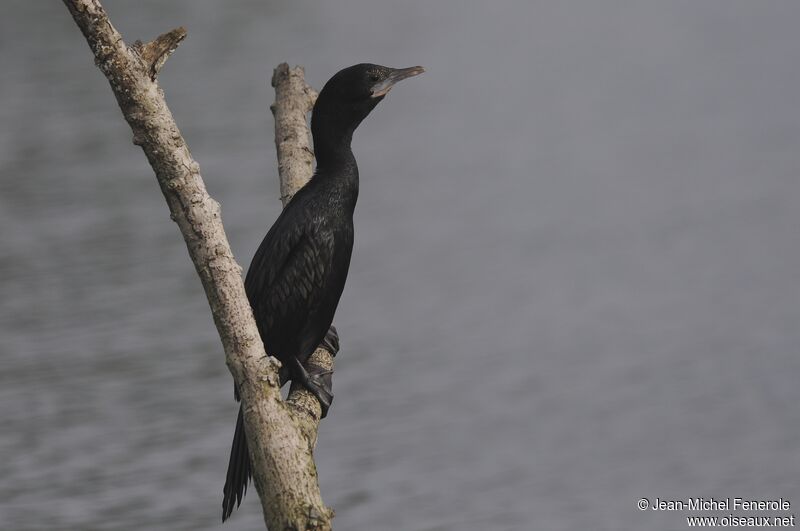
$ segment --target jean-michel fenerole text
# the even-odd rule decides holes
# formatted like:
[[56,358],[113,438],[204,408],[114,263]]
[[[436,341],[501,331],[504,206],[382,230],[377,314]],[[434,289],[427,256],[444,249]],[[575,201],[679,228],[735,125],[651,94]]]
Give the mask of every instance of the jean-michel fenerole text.
[[783,498],[768,500],[758,500],[735,497],[717,498],[709,498],[698,497],[685,499],[668,499],[656,498],[651,504],[650,509],[657,511],[740,511],[788,511],[791,507],[790,501]]

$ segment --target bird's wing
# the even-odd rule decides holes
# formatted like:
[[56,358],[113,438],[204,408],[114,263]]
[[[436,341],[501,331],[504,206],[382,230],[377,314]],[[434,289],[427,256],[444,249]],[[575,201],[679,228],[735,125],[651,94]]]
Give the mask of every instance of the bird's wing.
[[[276,340],[283,338],[298,338],[309,315],[314,313],[325,293],[325,272],[329,269],[333,254],[333,237],[314,223],[290,225],[279,219],[262,242],[252,262],[245,281],[245,287],[263,339],[269,348],[280,349],[287,347]],[[281,357],[282,352],[270,352]]]
[[261,243],[252,260],[245,279],[245,287],[252,306],[257,302],[265,290],[269,290],[279,273],[286,267],[286,263],[292,255],[292,251],[304,234],[303,227],[298,225],[292,226],[285,222],[282,214],[268,232]]

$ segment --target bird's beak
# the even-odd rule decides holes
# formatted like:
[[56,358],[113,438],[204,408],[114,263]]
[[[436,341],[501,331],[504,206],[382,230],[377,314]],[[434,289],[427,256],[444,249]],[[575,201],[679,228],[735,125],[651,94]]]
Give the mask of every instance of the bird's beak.
[[384,79],[376,83],[372,88],[372,97],[375,98],[385,96],[396,83],[404,79],[418,75],[425,71],[423,67],[418,66],[400,69],[395,69]]

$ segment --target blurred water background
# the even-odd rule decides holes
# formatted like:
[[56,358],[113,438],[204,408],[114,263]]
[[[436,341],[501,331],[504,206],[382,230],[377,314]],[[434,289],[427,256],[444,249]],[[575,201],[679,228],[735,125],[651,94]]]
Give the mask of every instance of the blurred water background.
[[[316,454],[324,499],[337,510],[337,530],[684,530],[684,514],[637,511],[637,499],[705,497],[786,498],[800,506],[800,356],[800,67],[800,3],[727,1],[551,2],[173,0],[169,2],[104,0],[112,19],[129,43],[184,24],[190,34],[160,76],[168,101],[216,200],[237,258],[245,267],[280,208],[270,113],[272,68],[282,61],[305,65],[308,81],[318,88],[340,68],[365,60],[399,67],[423,64],[428,73],[398,86],[356,133],[354,146],[362,177],[353,268],[335,321],[342,337],[331,416],[323,422]],[[150,170],[77,28],[61,3],[7,0],[0,24],[1,95],[0,166],[0,526],[4,529],[216,529],[236,412],[231,381],[203,292]],[[253,490],[226,529],[259,529],[264,522]]]

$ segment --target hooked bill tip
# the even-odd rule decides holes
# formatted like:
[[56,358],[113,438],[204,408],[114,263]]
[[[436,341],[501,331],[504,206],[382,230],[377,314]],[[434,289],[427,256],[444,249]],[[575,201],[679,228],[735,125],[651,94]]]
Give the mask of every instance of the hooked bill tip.
[[408,67],[410,68],[395,69],[384,79],[373,86],[372,91],[372,98],[385,96],[397,82],[423,73],[426,70],[421,66]]

